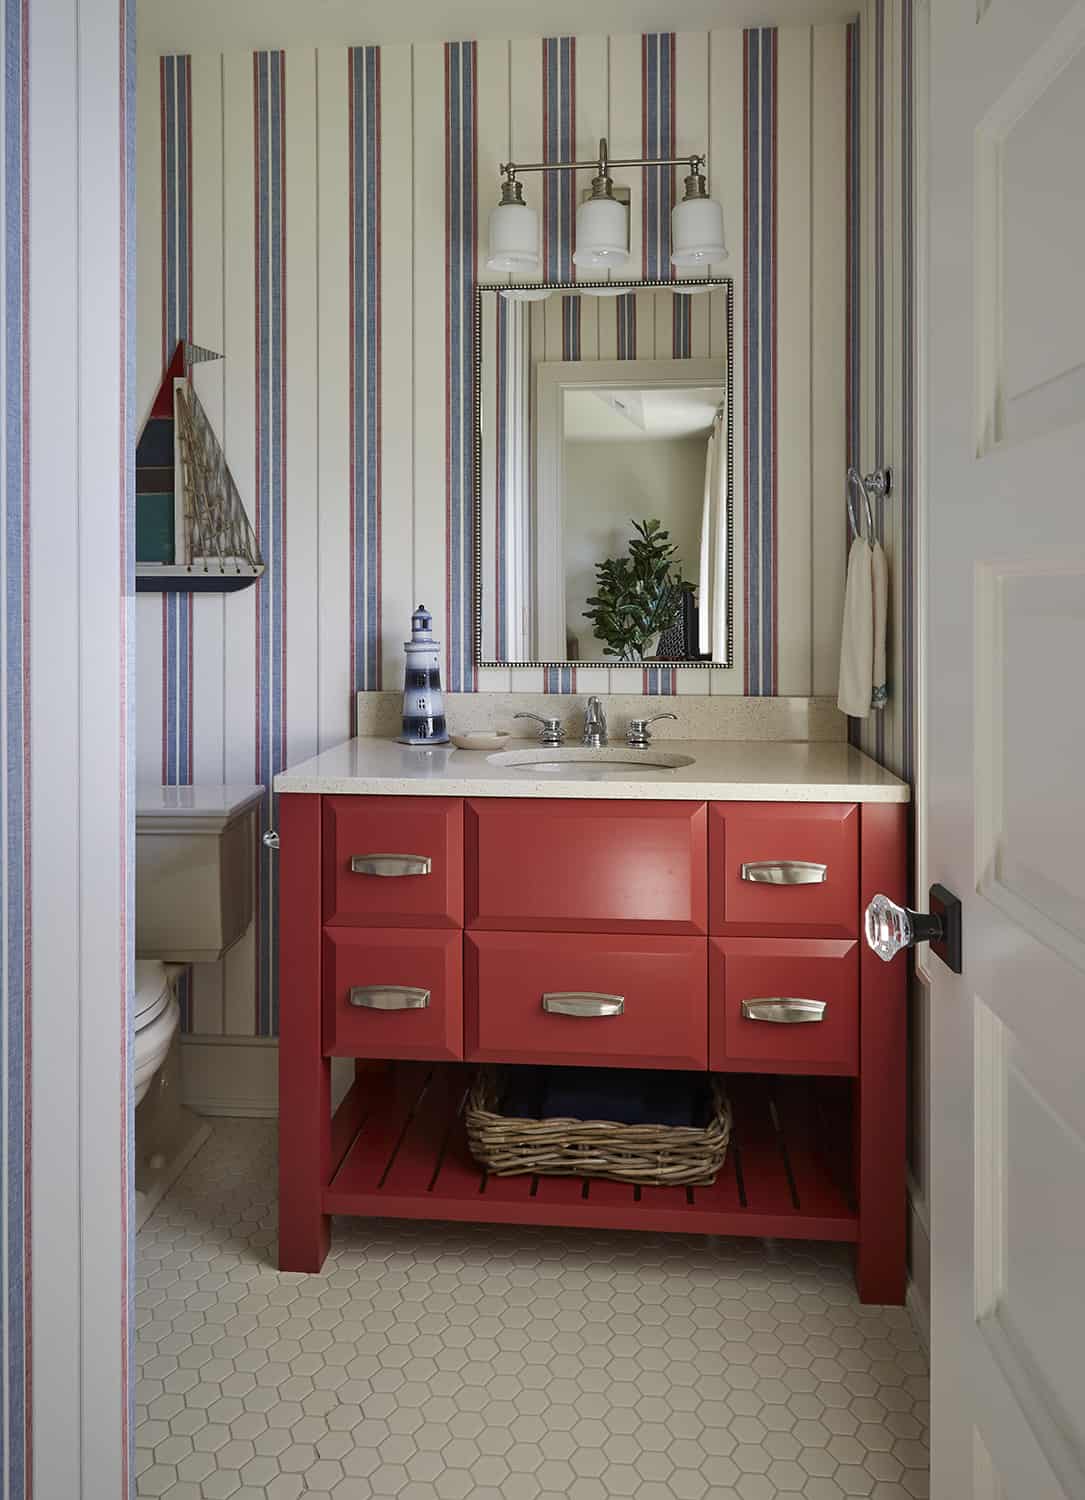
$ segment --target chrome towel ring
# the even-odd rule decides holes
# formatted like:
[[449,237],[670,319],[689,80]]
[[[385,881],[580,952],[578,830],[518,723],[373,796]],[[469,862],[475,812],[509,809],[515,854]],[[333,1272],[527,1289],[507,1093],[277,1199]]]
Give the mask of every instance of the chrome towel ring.
[[875,533],[871,493],[885,499],[891,492],[892,475],[889,469],[879,469],[864,477],[854,466],[849,466],[847,472],[846,497],[849,522],[852,534],[855,539],[863,538],[863,533],[856,515],[853,490],[857,488],[861,494],[865,510],[867,527],[865,538],[869,547],[873,545]]

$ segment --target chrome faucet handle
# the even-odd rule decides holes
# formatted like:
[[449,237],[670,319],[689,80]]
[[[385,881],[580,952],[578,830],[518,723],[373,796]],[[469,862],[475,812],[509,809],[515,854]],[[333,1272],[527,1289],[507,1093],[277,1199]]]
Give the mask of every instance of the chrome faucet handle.
[[643,718],[635,718],[630,721],[627,732],[627,739],[629,746],[637,748],[645,748],[651,744],[651,736],[650,725],[659,720],[666,719],[677,720],[677,715],[671,712],[667,712]]
[[606,746],[608,742],[608,728],[606,712],[601,699],[597,696],[592,696],[587,699],[582,739],[583,744],[592,748],[598,748]]
[[527,719],[534,720],[542,726],[540,733],[540,740],[543,745],[550,746],[560,746],[565,740],[566,732],[560,720],[555,717],[545,717],[529,712],[518,712],[513,715],[514,719]]

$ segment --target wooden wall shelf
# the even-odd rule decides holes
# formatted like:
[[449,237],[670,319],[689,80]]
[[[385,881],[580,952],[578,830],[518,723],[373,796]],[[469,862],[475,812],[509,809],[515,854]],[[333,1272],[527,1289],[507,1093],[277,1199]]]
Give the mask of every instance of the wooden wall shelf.
[[208,571],[177,565],[154,563],[136,563],[135,584],[137,593],[164,593],[168,592],[189,593],[230,593],[243,590],[255,584],[264,571],[262,565],[258,571],[247,570],[243,573]]

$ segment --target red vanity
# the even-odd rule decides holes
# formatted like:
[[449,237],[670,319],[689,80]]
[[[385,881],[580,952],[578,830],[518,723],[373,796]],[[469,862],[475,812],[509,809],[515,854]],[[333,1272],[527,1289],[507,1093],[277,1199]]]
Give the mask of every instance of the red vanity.
[[[905,963],[883,963],[862,941],[862,913],[876,891],[905,899],[907,788],[846,745],[743,745],[751,771],[709,781],[705,760],[729,747],[704,747],[697,767],[631,795],[612,785],[523,784],[474,755],[408,749],[358,740],[280,777],[280,1266],[317,1272],[327,1254],[331,1213],[854,1241],[860,1298],[899,1304],[905,1291]],[[724,1073],[734,1121],[725,1169],[711,1188],[644,1188],[579,1179],[488,1178],[468,1154],[462,1113],[474,1066],[482,1062],[579,1064]],[[569,992],[623,999],[609,1014],[561,1014],[545,1006],[545,997]],[[331,1058],[356,1058],[354,1083],[333,1116],[330,1103]],[[799,752],[806,753],[806,780],[795,779]]]

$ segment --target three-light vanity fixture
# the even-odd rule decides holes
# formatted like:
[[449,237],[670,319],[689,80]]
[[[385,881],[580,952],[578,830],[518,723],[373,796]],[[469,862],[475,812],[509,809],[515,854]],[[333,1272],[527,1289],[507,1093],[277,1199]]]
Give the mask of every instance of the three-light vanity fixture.
[[683,197],[672,209],[672,264],[678,268],[698,268],[726,259],[722,206],[708,195],[703,155],[661,159],[641,158],[610,161],[605,137],[600,140],[597,162],[502,163],[501,200],[490,212],[488,271],[527,275],[540,270],[541,254],[538,211],[525,202],[518,173],[533,172],[595,170],[590,193],[577,210],[574,264],[600,272],[621,270],[629,261],[629,209],[615,194],[610,168],[663,167],[688,166]]

